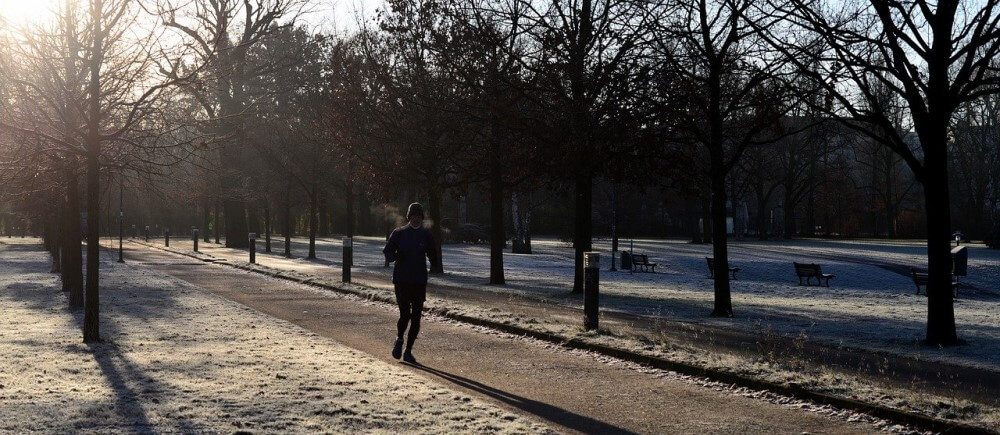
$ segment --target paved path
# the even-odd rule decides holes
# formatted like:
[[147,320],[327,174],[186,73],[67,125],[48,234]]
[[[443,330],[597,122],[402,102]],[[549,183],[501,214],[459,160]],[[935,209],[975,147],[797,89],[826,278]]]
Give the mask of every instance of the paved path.
[[[877,431],[874,426],[742,396],[725,390],[716,391],[662,372],[635,369],[627,364],[607,362],[595,357],[558,349],[554,346],[508,336],[446,321],[426,319],[414,353],[421,363],[411,369],[525,414],[533,415],[565,432],[614,433],[868,433]],[[394,330],[395,307],[360,301],[333,294],[323,294],[311,288],[223,266],[194,262],[170,253],[132,245],[126,254],[132,262],[170,275],[278,318],[284,319],[351,347],[387,360]]]
[[[601,327],[619,335],[660,339],[665,337],[673,342],[715,352],[734,353],[753,359],[772,349],[804,349],[796,357],[854,376],[863,375],[904,388],[913,388],[917,381],[927,392],[953,395],[959,391],[970,399],[1000,405],[1000,372],[967,367],[810,341],[803,344],[794,337],[772,336],[768,344],[761,346],[759,334],[612,311],[602,310]],[[502,307],[503,311],[524,318],[545,319],[549,321],[573,325],[580,323],[582,318],[581,297],[567,292],[563,301],[549,297],[545,300],[501,291],[476,290],[431,282],[428,291],[433,297],[485,307]],[[275,253],[267,254],[257,252],[257,263],[276,269],[291,270],[308,275],[322,277],[339,282],[341,275],[339,264],[326,260],[289,259]],[[380,269],[378,274],[362,268],[352,270],[353,282],[391,292],[390,269]],[[199,246],[202,253],[235,263],[248,261],[247,251],[225,248],[215,244],[204,243]],[[171,240],[172,247],[184,251],[191,250],[191,241],[186,239]]]

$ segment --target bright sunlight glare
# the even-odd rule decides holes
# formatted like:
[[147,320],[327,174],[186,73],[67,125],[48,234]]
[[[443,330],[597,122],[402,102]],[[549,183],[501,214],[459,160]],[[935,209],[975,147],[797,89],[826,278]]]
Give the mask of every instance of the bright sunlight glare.
[[16,25],[38,22],[48,21],[54,16],[57,9],[62,0],[0,0],[0,16],[8,23]]

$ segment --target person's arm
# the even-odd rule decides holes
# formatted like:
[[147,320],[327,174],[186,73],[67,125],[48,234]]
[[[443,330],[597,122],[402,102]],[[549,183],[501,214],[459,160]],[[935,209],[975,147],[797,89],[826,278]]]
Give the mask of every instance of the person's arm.
[[384,248],[383,252],[387,262],[395,262],[398,258],[397,254],[399,239],[399,232],[394,230],[390,235]]
[[426,255],[430,261],[432,268],[439,265],[437,264],[439,259],[436,254],[438,251],[438,247],[434,238],[429,229],[426,233],[427,242],[426,243]]

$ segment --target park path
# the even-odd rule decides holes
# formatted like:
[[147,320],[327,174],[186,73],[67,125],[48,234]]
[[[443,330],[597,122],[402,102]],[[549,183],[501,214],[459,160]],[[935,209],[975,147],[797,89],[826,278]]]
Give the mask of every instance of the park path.
[[[711,389],[667,371],[642,370],[630,365],[580,353],[562,350],[555,346],[429,317],[423,323],[421,337],[414,352],[421,364],[407,368],[518,412],[535,416],[566,432],[611,433],[872,433],[878,430],[874,425],[806,410],[815,406],[801,403],[777,404],[717,386]],[[321,291],[313,288],[223,266],[186,260],[174,254],[132,244],[125,253],[132,264],[162,272],[277,318],[283,319],[380,359],[388,360],[394,329],[395,307]]]
[[[902,388],[912,388],[917,381],[925,392],[949,395],[959,392],[966,398],[992,404],[999,403],[1000,375],[995,371],[836,345],[813,341],[802,342],[796,338],[777,335],[767,336],[767,343],[762,343],[760,335],[752,332],[601,309],[601,327],[616,335],[669,341],[710,351],[741,355],[752,360],[776,349],[801,349],[796,358],[854,376],[860,375]],[[427,290],[431,297],[483,307],[497,307],[513,316],[575,326],[582,323],[582,298],[567,292],[563,299],[534,297],[481,287],[476,292],[459,286],[436,283],[432,281]],[[257,263],[275,269],[323,278],[335,282],[341,279],[340,263],[321,259],[286,258],[276,252],[268,254],[257,252]],[[375,273],[368,269],[354,267],[351,280],[355,283],[382,290],[391,295],[391,269],[380,269]],[[248,252],[203,242],[199,248],[202,255],[235,264],[248,262]],[[171,240],[172,248],[180,252],[191,252],[191,241],[186,239]],[[143,245],[129,243],[130,248],[138,248]]]

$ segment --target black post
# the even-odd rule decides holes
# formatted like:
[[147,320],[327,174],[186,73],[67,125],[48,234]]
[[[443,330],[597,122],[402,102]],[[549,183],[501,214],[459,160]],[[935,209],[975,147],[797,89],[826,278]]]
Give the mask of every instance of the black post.
[[137,236],[137,229],[135,224],[131,224],[132,230],[130,239],[135,239]]
[[119,226],[119,254],[117,262],[120,263],[124,263],[123,256],[123,241],[124,219],[123,196],[124,184],[122,179],[120,187],[120,203]]
[[195,252],[199,252],[198,243],[199,245],[199,229],[194,227],[192,228],[193,250]]
[[342,281],[346,283],[351,283],[351,270],[353,263],[353,239],[349,237],[343,239],[343,258]]
[[584,326],[585,330],[589,331],[598,329],[599,322],[598,318],[599,314],[599,253],[593,252],[584,253]]
[[611,264],[610,271],[617,271],[616,264],[616,257],[618,249],[617,220],[616,209],[617,211],[617,189],[616,185],[612,185],[612,218],[611,225],[612,241]]
[[150,234],[150,228],[147,224],[147,226],[145,226],[145,242],[149,242]]
[[165,236],[165,247],[169,247],[170,245],[170,230],[169,228],[165,228],[164,234]]
[[251,264],[255,264],[256,239],[257,235],[256,233],[249,233],[249,260]]

